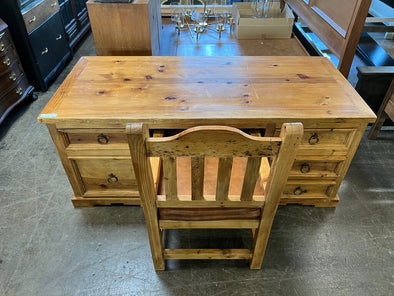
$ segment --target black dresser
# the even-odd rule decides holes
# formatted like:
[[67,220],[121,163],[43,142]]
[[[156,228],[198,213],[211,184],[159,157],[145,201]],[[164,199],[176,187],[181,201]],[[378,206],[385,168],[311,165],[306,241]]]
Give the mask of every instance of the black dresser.
[[[1,0],[0,9],[0,17],[7,23],[28,79],[36,88],[42,91],[46,91],[50,83],[61,71],[71,57],[72,53],[71,46],[75,46],[76,43],[89,28],[88,18],[84,16],[83,8],[85,0],[60,0],[60,6],[58,0]],[[78,6],[75,4],[78,1]]]

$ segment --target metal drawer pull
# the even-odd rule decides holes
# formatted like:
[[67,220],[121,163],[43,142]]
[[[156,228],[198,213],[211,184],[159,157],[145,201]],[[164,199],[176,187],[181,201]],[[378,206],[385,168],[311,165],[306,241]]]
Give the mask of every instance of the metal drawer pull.
[[36,21],[36,16],[33,16],[33,18],[29,20],[29,24],[30,24]]
[[57,4],[56,0],[55,2],[51,3],[50,7],[51,5],[51,7],[55,7]]
[[297,187],[296,189],[295,187],[294,193],[293,191],[294,195],[302,195],[302,194],[307,192],[307,191],[302,189],[301,187]]
[[57,40],[61,40],[62,39],[62,35],[60,33],[59,36],[55,39]]
[[118,177],[111,173],[111,175],[110,173],[107,179],[107,182],[111,184],[114,184],[118,182]]
[[310,145],[315,145],[319,143],[319,137],[317,133],[314,133],[309,139],[308,141]]
[[22,88],[18,87],[16,91],[16,92],[18,95],[22,95],[23,92]]
[[12,72],[9,76],[10,79],[14,81],[15,81],[17,77],[15,73],[16,72]]
[[5,47],[4,43],[0,43],[0,51],[2,51],[2,53],[5,49]]
[[9,66],[11,63],[10,59],[11,58],[7,57],[3,60],[3,63],[7,66]]
[[309,173],[311,169],[309,164],[308,163],[304,163],[302,164],[300,169],[301,173],[305,174]]
[[109,141],[109,137],[101,133],[101,135],[100,133],[97,137],[97,142],[100,144],[104,145],[108,143]]
[[48,48],[44,48],[46,49],[40,53],[43,55],[45,54],[48,53]]

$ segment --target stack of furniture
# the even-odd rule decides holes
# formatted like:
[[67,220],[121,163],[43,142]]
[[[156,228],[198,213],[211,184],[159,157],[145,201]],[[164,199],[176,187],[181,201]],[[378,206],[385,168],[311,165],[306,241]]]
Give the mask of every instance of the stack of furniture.
[[0,124],[2,123],[9,112],[15,107],[27,98],[30,97],[36,100],[36,96],[33,93],[33,87],[29,83],[25,74],[14,45],[6,24],[0,19]]
[[[58,0],[34,0],[28,1],[28,5],[21,5],[19,0],[3,0],[1,5],[0,16],[7,23],[28,78],[31,83],[39,90],[46,91],[50,83],[61,71],[64,67],[67,61],[71,56],[71,48],[86,30],[87,23],[86,10],[85,8],[85,15],[82,8],[79,12],[75,9],[85,3],[81,0],[74,0],[62,1],[62,14],[67,22],[65,28],[60,11]],[[67,7],[71,7],[71,13],[69,16],[70,11]]]

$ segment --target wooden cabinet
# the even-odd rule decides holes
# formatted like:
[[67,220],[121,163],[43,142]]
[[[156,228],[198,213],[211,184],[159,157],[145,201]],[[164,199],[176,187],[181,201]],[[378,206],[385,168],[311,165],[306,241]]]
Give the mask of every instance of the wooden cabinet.
[[60,9],[60,13],[62,17],[65,28],[70,44],[72,50],[78,42],[85,34],[90,28],[90,25],[86,5],[86,0],[59,0]]
[[97,55],[159,55],[160,47],[161,15],[160,0],[135,0],[131,3],[100,3],[93,0],[89,0],[87,4]]
[[33,94],[33,87],[28,82],[16,51],[6,24],[0,19],[0,125],[10,111],[28,97],[36,98]]
[[278,134],[282,124],[286,122],[302,122],[304,126],[304,135],[282,197],[281,204],[295,203],[309,205],[333,207],[338,203],[337,192],[368,123],[374,121],[376,117],[358,94],[328,59],[320,57],[192,57],[98,57],[84,57],[78,63],[38,118],[39,122],[47,124],[74,191],[73,202],[75,206],[122,204],[139,204],[139,198],[125,132],[126,124],[132,122],[145,122],[154,130],[164,130],[165,134],[170,134],[170,130],[187,128],[200,125],[228,125],[243,129],[265,129],[271,135]]
[[[71,56],[71,51],[70,46],[74,46],[80,38],[88,29],[88,22],[86,8],[81,7],[84,5],[83,0],[75,0],[61,1],[62,6],[60,8],[58,0],[40,0],[30,1],[27,6],[21,6],[17,0],[3,0],[1,5],[0,16],[7,23],[28,79],[38,90],[45,91],[49,86],[50,82],[54,80],[63,69]],[[75,29],[71,30],[71,26],[68,22],[67,33],[66,33],[60,11],[68,1],[72,1],[73,11],[77,17],[75,23]]]

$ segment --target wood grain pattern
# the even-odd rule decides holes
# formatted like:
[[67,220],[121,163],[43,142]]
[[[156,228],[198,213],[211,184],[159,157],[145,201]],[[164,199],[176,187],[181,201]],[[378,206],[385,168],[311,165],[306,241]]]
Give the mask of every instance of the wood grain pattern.
[[284,119],[302,120],[304,124],[318,124],[332,127],[335,122],[342,127],[353,120],[371,122],[376,117],[359,95],[326,58],[316,57],[192,57],[130,57],[83,57],[76,66],[41,114],[57,114],[56,118],[38,117],[41,123],[57,123],[59,127],[92,128],[103,126],[122,128],[129,122],[143,122],[159,128],[187,127],[214,124],[254,128],[271,123],[281,126]]
[[[87,3],[87,7],[97,54],[98,55],[111,55],[115,56],[122,55],[158,55],[160,48],[160,33],[161,28],[160,5],[159,0],[135,0],[131,3],[101,3],[90,0]],[[109,22],[103,22],[103,19],[109,19]]]

